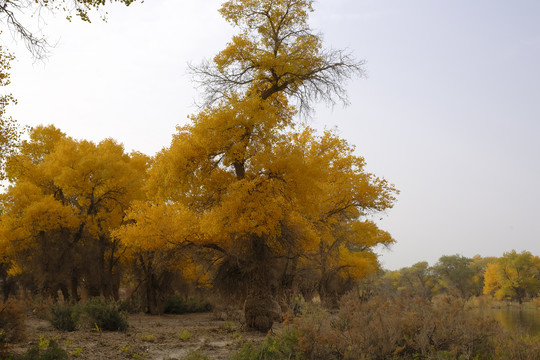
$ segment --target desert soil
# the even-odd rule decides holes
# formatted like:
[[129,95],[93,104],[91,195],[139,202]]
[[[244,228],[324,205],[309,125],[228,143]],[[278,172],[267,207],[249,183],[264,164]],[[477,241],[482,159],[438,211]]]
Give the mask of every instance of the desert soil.
[[213,313],[153,316],[142,314],[128,315],[129,329],[124,332],[111,332],[82,329],[72,332],[62,332],[54,329],[48,321],[33,317],[26,318],[26,329],[27,339],[23,342],[14,345],[12,349],[17,353],[22,353],[34,343],[39,342],[40,337],[53,338],[70,354],[70,359],[93,360],[141,359],[172,360],[176,359],[180,360],[191,351],[198,351],[212,359],[227,359],[246,342],[259,343],[263,341],[266,335],[258,332],[245,329],[237,322],[218,320]]

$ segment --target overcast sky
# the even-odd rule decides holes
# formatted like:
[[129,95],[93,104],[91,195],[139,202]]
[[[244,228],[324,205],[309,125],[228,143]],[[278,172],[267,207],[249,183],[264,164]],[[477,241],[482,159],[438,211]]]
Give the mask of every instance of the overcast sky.
[[[358,58],[366,60],[367,78],[348,83],[350,107],[319,107],[310,125],[320,129],[336,127],[367,161],[369,171],[394,183],[401,192],[395,207],[376,219],[381,227],[392,234],[397,243],[389,250],[379,250],[384,268],[397,269],[424,260],[433,265],[441,255],[498,256],[509,250],[528,250],[540,256],[540,2],[536,0],[453,0],[318,0],[312,19],[313,27],[323,33],[326,47],[347,48]],[[128,151],[135,150],[152,155],[169,144],[176,125],[185,123],[189,114],[196,112],[197,92],[186,73],[187,62],[197,63],[214,55],[224,47],[234,31],[217,13],[222,0],[147,0],[127,7],[113,5],[108,7],[109,21],[104,24],[97,19],[91,24],[65,21],[62,15],[44,19],[40,23],[50,42],[56,44],[46,62],[35,62],[21,44],[13,44],[5,31],[2,42],[18,56],[13,65],[11,91],[20,102],[9,111],[23,125],[53,124],[74,138],[99,141],[109,136],[123,143]]]

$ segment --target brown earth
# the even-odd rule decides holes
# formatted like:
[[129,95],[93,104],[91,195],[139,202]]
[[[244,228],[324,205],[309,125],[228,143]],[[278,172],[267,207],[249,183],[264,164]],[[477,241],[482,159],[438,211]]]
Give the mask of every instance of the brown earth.
[[180,360],[191,351],[198,351],[212,359],[227,359],[246,342],[258,343],[263,341],[266,334],[245,329],[237,322],[218,320],[215,314],[211,313],[197,314],[152,316],[143,314],[128,315],[129,329],[124,332],[110,332],[82,329],[72,332],[62,332],[54,329],[48,321],[32,316],[25,320],[27,340],[13,345],[12,350],[16,353],[22,353],[34,343],[39,342],[40,337],[53,338],[70,354],[70,359],[93,360],[141,359],[172,360],[176,359]]

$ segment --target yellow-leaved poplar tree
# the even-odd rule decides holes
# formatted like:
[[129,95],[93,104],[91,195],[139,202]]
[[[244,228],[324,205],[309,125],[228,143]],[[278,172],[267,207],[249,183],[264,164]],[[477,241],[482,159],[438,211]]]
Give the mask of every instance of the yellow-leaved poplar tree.
[[89,296],[105,296],[117,299],[121,273],[119,265],[121,250],[119,241],[111,236],[111,231],[123,223],[126,210],[133,200],[142,198],[142,187],[147,169],[148,157],[139,153],[125,154],[123,146],[110,139],[98,143],[74,140],[52,126],[38,126],[30,132],[30,140],[22,143],[19,153],[8,159],[6,172],[11,184],[1,199],[3,211],[1,218],[2,241],[12,264],[12,272],[21,276],[21,282],[29,288],[54,297],[59,289],[65,298],[79,299],[78,288],[84,286]]
[[504,253],[502,257],[498,258],[495,263],[491,263],[487,265],[484,275],[484,294],[493,294],[498,300],[507,299],[516,300],[520,303],[525,299],[537,296],[540,289],[540,257],[533,255],[528,251],[517,253],[514,249],[510,252]]
[[[205,250],[214,266],[213,286],[244,299],[247,325],[267,331],[279,316],[278,298],[297,289],[304,273],[308,273],[323,297],[332,297],[344,291],[331,285],[340,278],[345,283],[376,271],[379,266],[373,247],[391,244],[394,239],[368,219],[369,215],[384,211],[393,205],[397,191],[386,181],[366,172],[364,159],[356,155],[352,146],[331,131],[320,134],[295,120],[298,113],[309,113],[315,101],[346,101],[344,81],[363,72],[362,64],[345,51],[324,51],[320,37],[307,25],[313,2],[308,0],[232,0],[224,3],[220,11],[225,19],[240,29],[240,33],[211,61],[192,68],[196,81],[202,86],[205,103],[200,112],[190,117],[190,123],[178,128],[170,147],[159,153],[150,171],[148,189],[153,202],[146,207],[151,215],[154,206],[175,206],[169,221],[193,231],[180,231],[167,243],[183,249],[190,246]],[[127,231],[119,232],[122,243],[153,249],[153,241],[139,241],[162,220],[159,216],[153,225],[147,224],[142,208]]]
[[126,215],[126,224],[112,233],[115,238],[122,239],[125,250],[124,257],[126,262],[132,270],[137,286],[143,292],[149,314],[163,314],[167,297],[173,293],[175,284],[185,282],[195,283],[201,286],[208,286],[207,273],[200,263],[195,262],[198,250],[195,246],[199,232],[197,219],[193,218],[192,213],[182,203],[158,203],[147,201],[135,201]]

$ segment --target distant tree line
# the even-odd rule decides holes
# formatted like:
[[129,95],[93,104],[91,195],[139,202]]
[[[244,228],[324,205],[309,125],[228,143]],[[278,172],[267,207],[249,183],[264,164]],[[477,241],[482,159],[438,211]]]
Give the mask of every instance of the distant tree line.
[[379,273],[376,277],[366,281],[363,288],[366,293],[373,291],[386,291],[430,299],[436,295],[444,294],[466,299],[475,296],[490,295],[499,300],[510,300],[520,302],[537,297],[540,291],[540,258],[527,251],[519,253],[514,250],[505,253],[500,257],[482,257],[478,255],[470,258],[459,255],[442,256],[432,267],[426,262],[419,262],[411,266],[396,270],[387,270]]

